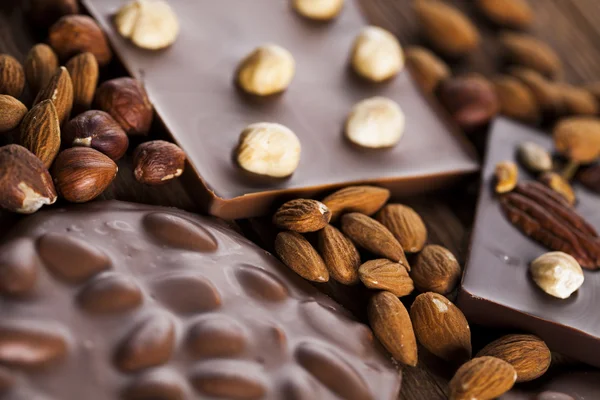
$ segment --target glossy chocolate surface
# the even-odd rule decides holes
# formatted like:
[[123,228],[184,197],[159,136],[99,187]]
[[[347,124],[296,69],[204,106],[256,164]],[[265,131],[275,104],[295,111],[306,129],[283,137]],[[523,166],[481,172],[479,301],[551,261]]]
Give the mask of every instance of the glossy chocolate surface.
[[508,393],[500,397],[499,400],[591,400],[600,398],[600,371],[580,371],[562,372],[543,377],[540,379],[525,384],[519,385]]
[[218,221],[171,209],[138,205],[113,201],[37,213],[21,222],[0,248],[0,399],[82,399],[93,400],[136,399],[352,399],[397,399],[400,376],[367,327],[354,321],[345,310],[280,264],[276,259]]
[[[348,1],[338,19],[328,24],[310,22],[296,14],[287,0],[169,0],[179,18],[181,31],[177,41],[171,48],[156,52],[139,49],[116,33],[111,17],[122,4],[122,0],[85,0],[84,3],[105,29],[116,53],[131,74],[143,80],[151,100],[175,141],[186,151],[191,164],[205,186],[198,194],[210,213],[229,219],[264,215],[275,199],[302,195],[309,196],[353,183],[372,182],[391,188],[396,196],[433,190],[451,183],[459,176],[477,171],[478,164],[461,134],[453,132],[418,89],[406,69],[390,82],[375,84],[362,81],[347,67],[350,50],[355,37],[366,23],[354,1]],[[234,163],[232,155],[240,133],[247,125],[257,122],[277,122],[286,125],[298,135],[302,145],[302,159],[296,172],[288,179],[267,179],[248,176]],[[406,115],[406,131],[398,146],[385,150],[362,150],[352,146],[343,137],[344,122],[353,105],[359,101],[372,96],[387,96],[398,102]],[[235,87],[234,76],[239,61],[255,48],[271,41],[288,49],[296,59],[296,75],[287,92],[271,98],[261,99],[246,96]],[[199,182],[190,179],[190,190]]]
[[[470,321],[481,324],[523,330],[537,335],[547,342],[551,349],[593,365],[600,367],[600,314],[597,306],[600,299],[600,276],[598,272],[584,270],[585,280],[581,288],[568,299],[562,300],[546,294],[534,283],[529,274],[529,263],[549,250],[523,234],[509,222],[501,210],[492,188],[495,165],[501,160],[515,160],[518,145],[525,141],[532,141],[551,151],[553,146],[549,135],[500,117],[493,125],[488,144],[487,159],[483,170],[481,190],[471,242],[471,247],[458,300],[458,305]],[[600,197],[579,185],[574,186],[579,201],[575,209],[596,229],[600,229]],[[535,179],[520,167],[520,177],[524,180]]]

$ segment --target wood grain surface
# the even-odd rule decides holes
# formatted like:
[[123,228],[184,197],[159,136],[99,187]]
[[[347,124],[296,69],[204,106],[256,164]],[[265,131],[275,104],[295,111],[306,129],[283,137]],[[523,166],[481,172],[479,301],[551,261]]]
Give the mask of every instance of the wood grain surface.
[[[576,84],[583,84],[600,78],[600,2],[596,0],[529,0],[538,15],[532,33],[549,43],[561,56],[565,66],[565,81]],[[477,182],[472,181],[445,192],[413,199],[400,199],[416,208],[423,216],[429,229],[430,242],[444,245],[456,254],[459,260],[464,263],[476,196]],[[157,188],[140,185],[133,179],[130,154],[137,143],[133,142],[127,157],[119,162],[120,171],[116,180],[102,198],[179,207],[191,211],[198,211],[181,182],[176,181]],[[433,400],[446,398],[448,381],[453,373],[443,363],[420,348],[418,368],[404,368],[404,382],[401,398],[409,400]],[[399,36],[403,45],[424,44],[410,0],[360,0],[364,11],[370,22],[387,28]],[[35,42],[44,40],[44,33],[31,31],[22,12],[23,0],[1,0],[0,5],[0,53],[8,53],[23,61],[28,50]],[[489,26],[476,11],[471,0],[447,0],[457,5],[476,21],[485,39],[479,50],[465,59],[451,63],[455,72],[476,71],[491,76],[502,68],[502,59],[496,40],[497,30]],[[7,232],[10,226],[19,217],[6,213],[0,213],[0,235]],[[489,332],[474,327],[474,342],[484,342]],[[158,125],[153,131],[152,138],[164,137],[164,131]],[[0,136],[0,146],[14,139],[11,135]],[[23,100],[29,105],[32,97],[25,92]]]

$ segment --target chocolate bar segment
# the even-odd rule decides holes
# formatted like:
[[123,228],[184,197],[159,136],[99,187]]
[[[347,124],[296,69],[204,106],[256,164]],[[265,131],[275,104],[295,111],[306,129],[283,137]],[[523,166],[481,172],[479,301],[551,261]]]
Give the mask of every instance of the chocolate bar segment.
[[[597,297],[600,286],[600,276],[597,272],[584,270],[585,281],[582,287],[568,299],[561,300],[544,293],[532,280],[529,273],[529,263],[549,250],[525,235],[511,223],[503,213],[493,189],[494,170],[497,163],[506,160],[516,160],[517,146],[526,141],[538,143],[549,151],[553,148],[551,137],[544,133],[500,117],[493,125],[488,144],[487,157],[482,175],[481,190],[471,242],[471,247],[457,304],[471,322],[526,331],[541,337],[551,349],[600,368],[600,315],[596,310]],[[575,188],[578,200],[575,210],[595,229],[600,228],[599,197],[577,184]],[[522,181],[536,179],[522,168],[519,172]]]
[[[287,0],[170,0],[169,4],[178,16],[182,28],[177,42],[167,50],[155,52],[139,49],[117,33],[111,18],[123,3],[119,0],[84,0],[84,4],[105,30],[117,54],[130,73],[143,81],[157,112],[175,141],[186,151],[190,164],[202,183],[190,176],[189,190],[197,189],[197,197],[211,214],[230,219],[265,215],[276,198],[313,197],[318,193],[353,184],[369,182],[390,188],[396,196],[432,190],[451,183],[462,175],[475,172],[479,166],[466,140],[446,124],[442,115],[420,92],[406,69],[390,82],[379,84],[362,81],[349,68],[349,56],[354,38],[366,24],[355,1],[347,1],[340,17],[328,24],[311,22],[295,13]],[[248,175],[238,167],[232,157],[239,135],[247,125],[259,122],[276,122],[287,126],[299,137],[302,148],[301,164],[293,175],[286,179],[266,179]],[[347,115],[357,102],[373,96],[387,96],[399,104],[406,116],[406,131],[399,144],[393,149],[379,150],[356,149],[343,138],[343,128]],[[296,61],[296,75],[288,91],[274,97],[256,99],[243,94],[234,84],[234,75],[239,62],[255,48],[266,43],[275,43],[289,49]]]
[[112,201],[44,212],[23,220],[0,247],[0,364],[0,399],[87,399],[91,400],[224,398],[231,399],[397,399],[402,378],[367,327],[354,321],[341,307],[288,270],[274,258],[218,221],[171,209]]

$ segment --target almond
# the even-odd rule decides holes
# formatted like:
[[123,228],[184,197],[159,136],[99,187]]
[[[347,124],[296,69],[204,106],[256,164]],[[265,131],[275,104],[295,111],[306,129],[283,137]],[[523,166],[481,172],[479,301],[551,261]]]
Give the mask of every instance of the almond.
[[488,19],[497,25],[502,27],[523,29],[529,27],[532,23],[534,19],[534,15],[533,11],[526,0],[477,0],[476,3],[481,13],[485,15]]
[[560,94],[562,98],[562,102],[565,114],[571,116],[576,116],[580,115],[585,116],[594,116],[600,112],[600,106],[595,96],[589,91],[583,88],[576,87],[565,83],[561,83],[557,85]]
[[77,54],[89,51],[95,56],[100,66],[105,66],[112,60],[112,52],[109,46],[108,41],[104,33],[94,19],[85,15],[68,15],[61,18],[50,27],[48,41],[50,45],[56,52],[61,59],[66,60]]
[[536,98],[531,90],[517,78],[509,76],[501,76],[493,80],[493,81],[500,104],[500,112],[507,117],[528,123],[535,123],[539,122],[540,116],[540,110]]
[[23,118],[27,112],[27,107],[17,99],[9,95],[0,95],[0,133],[7,132],[18,127]]
[[377,338],[394,358],[399,362],[413,367],[417,365],[418,359],[417,346],[411,320],[405,307],[399,299],[392,293],[383,291],[374,295],[370,300],[368,308],[368,316],[369,322]]
[[59,67],[59,62],[57,56],[50,46],[43,44],[36,44],[29,52],[25,64],[25,72],[28,84],[31,90],[33,95],[37,95],[40,89],[46,86]]
[[330,225],[326,225],[318,234],[318,248],[331,277],[342,284],[349,285],[359,282],[358,271],[361,261],[359,253],[353,243],[341,232],[336,228]]
[[532,69],[521,67],[514,67],[510,69],[510,74],[518,79],[529,88],[535,98],[538,105],[543,113],[552,116],[556,116],[562,114],[563,110],[563,97],[558,86],[552,82],[548,81],[545,77],[538,72]]
[[388,204],[382,210],[377,213],[376,219],[392,232],[395,238],[399,241],[405,252],[410,253],[415,253],[421,251],[427,240],[427,229],[422,219],[415,210],[407,206],[400,204]]
[[354,243],[376,255],[387,258],[395,262],[399,262],[409,270],[411,270],[404,254],[403,248],[390,231],[383,225],[374,219],[360,213],[350,213],[343,216],[341,220],[341,229]]
[[21,144],[39,158],[43,163],[46,168],[50,167],[59,151],[61,143],[61,136],[58,115],[52,101],[48,100],[44,100],[37,104],[26,114],[21,123]]
[[405,267],[398,263],[393,262],[386,259],[375,259],[367,262],[361,265],[358,271],[361,280],[365,286],[371,289],[386,290],[398,297],[408,296],[414,289],[413,281],[409,276],[408,272]]
[[11,96],[17,98],[22,94],[25,84],[25,74],[22,65],[12,56],[4,54],[0,54],[0,94],[6,94]]
[[562,62],[553,49],[545,43],[529,34],[512,33],[503,33],[500,37],[500,41],[504,49],[509,62],[518,65],[530,68],[537,71],[548,78],[554,78],[559,77],[562,73]]
[[338,190],[325,198],[321,201],[330,209],[332,216],[331,221],[336,221],[343,213],[352,212],[358,212],[367,215],[371,215],[377,212],[388,200],[390,196],[389,190],[382,188],[371,186],[354,186]]
[[407,49],[405,55],[406,59],[406,63],[411,72],[413,77],[424,91],[431,94],[440,83],[451,75],[450,69],[446,63],[429,50],[418,46],[414,46]]
[[502,337],[492,342],[483,348],[477,355],[477,357],[488,356],[495,357],[505,361],[512,365],[517,373],[517,382],[524,382],[533,380],[543,375],[549,369],[551,362],[551,353],[545,342],[536,336],[525,334],[510,334]]
[[468,323],[464,315],[455,305],[442,295],[435,293],[429,292],[418,295],[411,307],[410,314],[417,339],[425,348],[435,355],[450,362],[461,363],[471,358],[471,335]]
[[46,86],[39,91],[34,103],[37,104],[45,100],[51,100],[54,104],[59,120],[61,126],[69,120],[73,104],[73,84],[69,73],[65,67],[60,67],[59,69],[50,80]]
[[306,199],[297,199],[284,203],[273,216],[273,223],[280,228],[302,233],[309,232],[314,232],[323,229],[329,222],[331,218],[331,213],[327,207],[319,201]]
[[415,5],[415,10],[421,23],[424,35],[433,46],[439,51],[448,56],[455,57],[463,56],[479,47],[480,37],[479,32],[475,26],[466,15],[454,7],[442,2],[436,1],[418,1]]
[[450,393],[449,400],[491,400],[499,397],[511,389],[515,382],[517,375],[514,368],[508,363],[495,357],[478,357],[468,362],[459,368],[449,384]]
[[87,52],[78,55],[74,57],[67,62],[66,67],[71,77],[73,86],[73,108],[76,115],[82,112],[89,110],[93,100],[98,82],[99,72],[99,67],[95,57],[91,53]]
[[287,266],[303,278],[315,282],[327,282],[329,279],[329,274],[325,264],[322,258],[314,248],[301,234],[294,232],[280,232],[277,236],[275,242],[275,251],[282,261]]
[[459,281],[461,276],[461,268],[455,256],[448,250],[442,246],[434,245],[427,245],[418,256],[417,260],[410,274],[417,288],[423,292],[433,292],[441,294],[446,294],[450,292],[455,288]]

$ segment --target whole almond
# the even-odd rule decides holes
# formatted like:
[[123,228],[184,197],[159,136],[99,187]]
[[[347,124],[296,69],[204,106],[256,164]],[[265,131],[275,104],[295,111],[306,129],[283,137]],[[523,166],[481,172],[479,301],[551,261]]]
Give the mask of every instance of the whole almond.
[[21,123],[21,135],[20,140],[21,144],[39,158],[43,163],[46,168],[50,167],[59,151],[61,143],[61,138],[60,127],[58,117],[54,104],[51,100],[44,100],[37,104],[26,114]]
[[0,133],[7,132],[18,127],[23,118],[28,111],[25,105],[15,98],[9,95],[0,95]]
[[331,218],[331,213],[327,207],[319,201],[307,199],[296,199],[284,203],[276,212],[273,217],[273,223],[280,228],[302,233],[309,232],[314,232],[324,228],[329,222]]
[[49,172],[38,158],[26,149],[21,146],[15,144],[0,147],[0,207],[16,212],[26,214],[34,213],[44,205],[54,203],[58,197]]
[[0,94],[6,94],[16,98],[20,97],[23,91],[25,84],[25,74],[22,65],[12,56],[5,54],[0,54]]
[[376,219],[392,232],[395,238],[398,240],[405,252],[410,253],[415,253],[422,250],[427,240],[427,229],[420,215],[413,209],[407,206],[400,204],[389,204],[376,214]]
[[70,116],[73,105],[73,84],[69,73],[65,67],[60,67],[58,71],[55,73],[46,86],[41,89],[36,97],[34,104],[37,104],[45,100],[51,100],[54,104],[59,120],[61,126],[68,121]]
[[82,203],[92,200],[102,194],[107,187],[112,183],[118,171],[117,165],[110,158],[96,150],[85,147],[75,147],[63,151],[58,155],[52,169],[52,175],[57,189],[60,195],[68,201],[76,203]]
[[93,100],[98,82],[99,72],[99,67],[96,59],[92,53],[86,52],[73,57],[67,62],[66,67],[71,77],[73,86],[73,110],[76,115],[82,112],[89,110]]
[[371,215],[375,213],[386,203],[390,196],[389,190],[382,188],[371,186],[353,186],[338,190],[323,199],[322,202],[328,207],[332,214],[331,220],[336,221],[343,213],[354,212],[358,212],[367,215]]
[[558,86],[554,83],[549,81],[541,74],[535,70],[523,67],[514,67],[510,69],[509,73],[518,79],[529,88],[535,98],[538,105],[543,113],[552,117],[560,115],[563,113],[563,97]]
[[545,43],[530,35],[510,32],[511,33],[503,33],[500,37],[500,41],[504,49],[509,62],[518,65],[530,68],[537,71],[548,78],[554,78],[559,77],[562,73],[562,62],[553,49]]
[[408,273],[405,267],[398,263],[393,262],[386,259],[377,259],[368,261],[360,266],[358,272],[361,280],[365,286],[371,289],[384,290],[388,291],[398,297],[408,296],[414,289],[413,282]]
[[408,269],[410,269],[409,265],[404,254],[403,248],[390,231],[383,225],[374,219],[360,213],[350,213],[344,215],[341,220],[341,229],[354,243],[376,255],[387,258],[395,262],[399,262]]
[[172,179],[179,177],[184,172],[186,157],[185,152],[175,144],[160,140],[156,140],[140,144],[135,150],[133,155],[134,171],[135,178],[138,182],[150,185],[161,185]]
[[330,225],[327,225],[318,232],[318,248],[331,277],[342,284],[349,285],[359,282],[358,271],[361,261],[359,252],[351,241],[341,232],[336,228]]
[[524,382],[533,380],[543,375],[549,369],[551,362],[551,353],[545,342],[536,336],[525,334],[511,334],[502,337],[490,343],[481,350],[476,357],[489,356],[498,358],[507,362],[513,366],[517,373],[517,382]]
[[315,282],[327,282],[329,279],[329,273],[322,258],[310,243],[299,233],[286,231],[278,234],[275,240],[275,251],[285,265],[305,279]]
[[459,368],[450,382],[449,387],[450,391],[449,400],[493,400],[510,390],[514,384],[516,379],[516,371],[509,363],[494,357],[478,357],[466,363]]
[[476,3],[481,13],[485,15],[488,19],[497,25],[503,27],[523,29],[529,27],[532,23],[534,19],[534,15],[533,11],[526,0],[477,0]]
[[459,364],[471,358],[471,335],[468,323],[464,315],[455,305],[442,295],[436,293],[428,292],[417,296],[411,307],[410,314],[417,339],[425,348],[435,355],[445,360]]
[[405,53],[406,63],[416,81],[423,90],[428,93],[432,93],[441,81],[443,81],[451,75],[450,69],[446,63],[429,50],[425,48],[417,46],[407,48]]
[[415,5],[415,10],[422,26],[423,33],[428,40],[437,50],[448,56],[455,57],[462,56],[474,50],[479,46],[480,40],[480,36],[477,29],[467,16],[454,7],[443,2],[435,1],[418,1]]
[[369,303],[368,310],[368,317],[370,325],[373,330],[375,335],[392,356],[400,363],[411,366],[416,366],[418,361],[418,354],[415,336],[409,315],[405,307],[399,299],[392,293],[383,291],[372,296]]
[[515,77],[509,76],[500,76],[493,80],[493,81],[500,104],[500,112],[507,117],[528,123],[537,123],[540,118],[540,108],[533,93],[528,87]]
[[418,256],[417,260],[410,274],[417,288],[423,292],[433,292],[441,294],[446,294],[450,292],[455,288],[459,281],[461,276],[461,269],[454,255],[444,247],[436,245],[427,245]]
[[109,46],[108,41],[103,31],[93,18],[85,15],[68,15],[61,18],[50,27],[48,42],[62,60],[67,60],[77,54],[85,52],[91,52],[96,58],[100,66],[105,66],[112,60],[112,52]]
[[28,84],[33,94],[36,96],[40,89],[46,86],[59,67],[59,62],[57,56],[50,46],[43,44],[34,45],[29,52],[25,64],[25,72]]
[[594,116],[600,112],[600,104],[596,98],[591,92],[584,88],[577,87],[564,83],[557,84],[559,92],[562,98],[563,110],[567,116]]

